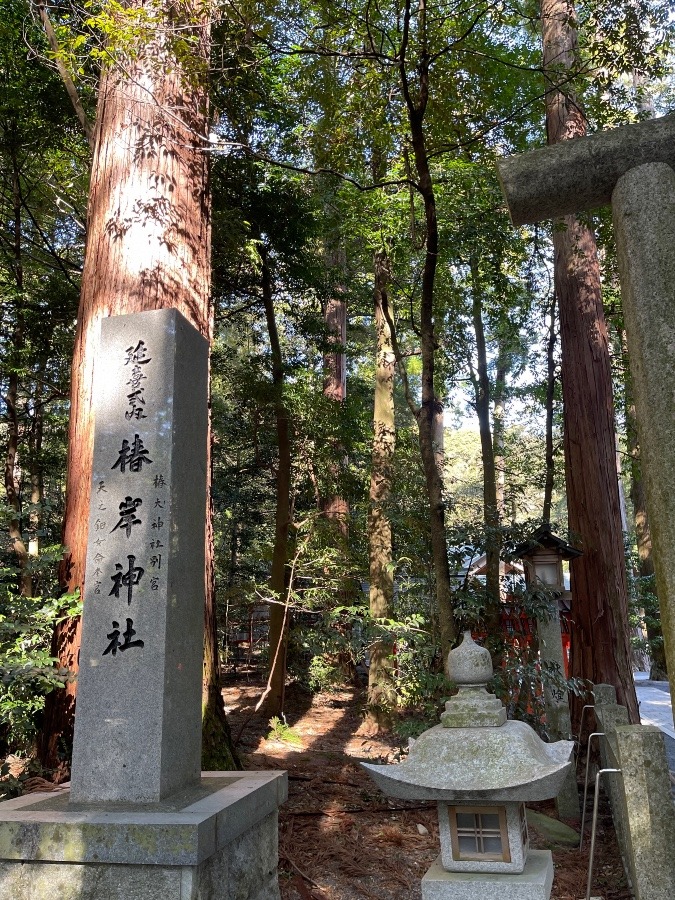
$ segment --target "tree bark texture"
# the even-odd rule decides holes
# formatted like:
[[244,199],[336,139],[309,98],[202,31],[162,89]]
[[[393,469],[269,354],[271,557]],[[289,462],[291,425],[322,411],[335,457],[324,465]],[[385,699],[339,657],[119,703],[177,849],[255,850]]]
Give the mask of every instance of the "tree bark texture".
[[555,465],[553,435],[553,426],[555,391],[556,371],[555,349],[556,341],[556,312],[557,300],[554,289],[550,310],[550,320],[547,344],[547,372],[545,410],[545,476],[542,518],[545,523],[550,523],[555,471]]
[[289,611],[286,603],[287,585],[287,570],[291,505],[291,466],[290,417],[284,401],[284,370],[282,354],[273,301],[273,282],[266,249],[263,245],[261,252],[262,264],[261,269],[262,293],[272,358],[272,373],[277,434],[278,459],[276,485],[275,536],[269,585],[278,602],[271,604],[269,623],[269,641],[270,663],[266,709],[270,716],[279,716],[283,712],[285,695],[289,618]]
[[[337,403],[342,403],[346,398],[346,356],[345,349],[347,337],[347,304],[343,285],[337,282],[327,302],[324,315],[329,344],[334,346],[324,354],[324,380],[323,391],[325,396]],[[340,534],[346,539],[348,532],[349,505],[347,500],[338,494],[323,498],[322,505],[324,516],[335,523]],[[331,248],[327,253],[327,261],[331,269],[344,270],[346,264],[344,251],[340,248]],[[331,468],[334,480],[338,480],[340,465],[338,461],[344,454],[343,448],[338,444],[335,448],[335,462]]]
[[480,277],[477,259],[472,259],[470,265],[472,280],[472,315],[475,338],[477,368],[472,373],[476,411],[478,420],[483,472],[483,515],[485,535],[486,570],[486,599],[485,618],[489,646],[495,664],[499,664],[503,642],[501,630],[500,603],[500,568],[501,538],[497,491],[497,483],[494,448],[490,414],[491,394],[488,370],[487,351],[484,328]]
[[19,405],[20,383],[19,375],[24,347],[24,322],[20,296],[23,290],[22,200],[19,163],[15,154],[11,153],[12,168],[13,256],[14,282],[17,294],[14,325],[11,337],[11,365],[8,377],[5,397],[7,432],[7,446],[4,471],[4,484],[7,503],[14,513],[9,522],[9,536],[20,573],[19,577],[21,593],[25,596],[32,596],[32,579],[26,570],[28,555],[21,525],[21,511],[19,463],[20,422]]
[[[385,251],[381,250],[374,254],[374,313],[376,336],[376,354],[372,453],[368,527],[370,588],[369,593],[370,614],[373,619],[390,618],[394,591],[394,580],[392,564],[392,528],[387,509],[387,503],[391,494],[392,470],[396,440],[394,401],[395,358],[393,352],[390,328],[384,313],[390,273],[389,261]],[[385,637],[378,637],[371,646],[368,685],[368,717],[377,727],[389,725],[395,697],[393,678],[393,642]]]
[[[99,91],[87,219],[87,239],[72,370],[66,505],[63,538],[66,551],[60,577],[65,591],[82,591],[85,573],[93,435],[92,385],[99,345],[100,324],[103,317],[174,307],[210,341],[212,334],[212,311],[210,293],[210,207],[207,154],[202,151],[208,134],[207,64],[210,38],[209,27],[197,17],[198,3],[191,10],[187,3],[179,20],[172,3],[166,1],[163,18],[134,58],[112,63],[102,74]],[[55,768],[72,738],[75,686],[50,694],[41,749],[42,764]],[[61,665],[77,672],[79,622],[67,620],[55,632],[53,651]],[[172,52],[172,38],[189,33],[195,38],[193,65],[189,74]],[[212,544],[207,546],[207,610],[213,607]],[[217,684],[217,647],[206,654],[212,665],[205,676],[209,686]],[[207,617],[206,639],[213,643],[212,608]],[[143,0],[130,0],[127,7],[149,7]],[[210,508],[204,511],[210,540]]]
[[[566,479],[569,526],[572,539],[580,542],[583,555],[572,562],[572,629],[571,674],[595,682],[615,685],[618,702],[627,707],[631,723],[640,721],[632,674],[629,635],[627,583],[616,470],[614,409],[608,338],[602,303],[596,243],[593,233],[574,216],[567,216],[553,232],[555,289],[560,311]],[[554,87],[560,71],[568,74],[575,64],[576,49],[575,12],[571,0],[543,0],[541,7],[545,72],[549,82],[546,98],[547,141],[552,144],[585,134],[585,119],[574,97]],[[573,706],[573,729],[577,734],[583,700],[575,699]]]
[[477,260],[472,259],[470,264],[471,272],[473,329],[476,341],[476,368],[471,364],[471,376],[474,392],[474,404],[478,421],[478,429],[483,467],[483,526],[485,530],[485,608],[484,617],[487,634],[487,645],[492,657],[495,668],[500,667],[503,645],[500,610],[499,568],[501,551],[501,534],[499,528],[499,512],[497,504],[497,475],[492,430],[490,422],[490,380],[488,372],[480,277]]

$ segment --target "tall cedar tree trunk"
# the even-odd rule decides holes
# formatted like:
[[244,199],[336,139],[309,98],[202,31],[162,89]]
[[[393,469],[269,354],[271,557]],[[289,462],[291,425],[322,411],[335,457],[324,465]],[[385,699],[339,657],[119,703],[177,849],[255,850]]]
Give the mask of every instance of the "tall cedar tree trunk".
[[[385,249],[374,253],[374,313],[376,336],[376,354],[371,475],[369,501],[368,537],[369,541],[370,614],[373,619],[390,617],[394,591],[394,581],[392,565],[392,528],[386,507],[391,492],[392,470],[396,439],[394,402],[394,379],[395,363],[389,326],[384,313],[390,276],[390,265]],[[395,695],[393,680],[393,642],[381,635],[371,646],[368,682],[368,717],[372,724],[381,727],[389,726]]]
[[[630,459],[630,494],[633,511],[638,553],[638,573],[641,578],[654,580],[654,568],[651,535],[647,512],[646,488],[642,477],[635,408],[630,389],[630,377],[626,368],[626,410],[627,449]],[[662,631],[656,617],[646,612],[646,626],[648,638],[650,643],[649,652],[651,659],[650,678],[654,680],[668,680],[667,666]]]
[[276,488],[275,537],[269,586],[280,602],[271,605],[269,624],[269,646],[270,652],[269,691],[265,708],[271,717],[283,713],[285,689],[288,636],[288,609],[285,604],[287,584],[287,572],[291,503],[291,458],[289,413],[284,401],[284,369],[273,301],[273,285],[266,246],[260,245],[262,293],[272,358],[272,371],[277,435],[278,457]]
[[[627,587],[615,455],[613,396],[607,331],[603,312],[596,244],[593,233],[574,216],[568,216],[553,233],[555,288],[560,309],[564,419],[564,439],[569,527],[573,538],[581,538],[583,555],[571,563],[573,592],[571,674],[595,682],[615,685],[618,702],[627,706],[631,723],[640,721],[632,673],[629,640]],[[570,0],[542,0],[543,60],[549,84],[546,96],[546,120],[549,145],[585,134],[587,125],[575,99],[554,87],[557,77],[568,75],[576,60],[575,10]],[[583,700],[575,698],[572,711],[573,729],[577,734]]]
[[494,448],[490,417],[491,393],[488,371],[487,352],[482,316],[482,292],[478,262],[474,257],[470,261],[472,285],[472,315],[476,344],[477,370],[471,373],[475,397],[475,407],[478,419],[483,471],[483,504],[486,562],[486,596],[485,623],[488,636],[487,642],[496,668],[500,665],[503,647],[500,614],[500,570],[501,538]]
[[[429,97],[429,70],[431,59],[427,43],[426,5],[423,0],[418,4],[416,38],[419,42],[416,68],[416,86],[411,82],[408,59],[411,31],[412,1],[405,0],[402,37],[398,57],[399,78],[406,108],[417,175],[416,188],[423,200],[426,230],[426,242],[420,301],[420,330],[422,367],[421,386],[421,407],[416,407],[410,391],[406,390],[407,402],[418,423],[420,449],[428,497],[431,544],[442,653],[444,660],[456,637],[445,525],[445,506],[442,471],[439,467],[434,438],[443,407],[435,391],[435,353],[437,348],[434,314],[434,288],[439,249],[439,236],[434,187],[426,143],[424,123]],[[402,361],[393,327],[393,320],[388,316],[398,364],[402,370]]]
[[550,523],[555,471],[553,432],[554,402],[555,396],[556,366],[555,354],[556,336],[556,331],[555,327],[557,298],[554,290],[550,308],[550,317],[549,332],[547,342],[547,370],[545,412],[545,476],[542,518],[545,523]]
[[19,412],[19,373],[24,345],[24,325],[21,298],[23,286],[22,211],[22,202],[19,166],[17,156],[12,153],[13,251],[14,280],[17,297],[15,308],[15,320],[11,338],[11,367],[8,375],[5,402],[7,413],[7,449],[5,459],[4,482],[7,505],[14,511],[9,523],[9,534],[20,573],[19,578],[21,593],[25,596],[32,596],[32,579],[26,571],[28,556],[21,529],[21,512],[20,489],[18,474],[18,455],[20,431]]
[[[65,591],[83,590],[89,513],[89,493],[93,443],[92,384],[99,347],[100,324],[102,317],[175,307],[210,341],[212,334],[212,311],[210,295],[210,208],[207,154],[202,151],[208,132],[207,67],[210,42],[210,26],[198,18],[200,3],[182,5],[180,19],[174,4],[166,0],[164,18],[140,48],[137,57],[112,64],[102,73],[99,89],[87,223],[87,240],[72,370],[66,501],[63,542],[67,550],[60,577]],[[213,571],[212,513],[210,502],[205,513],[207,539],[204,683],[204,754],[210,766],[234,765],[220,688]],[[75,695],[73,684],[49,695],[39,755],[45,767],[60,767],[72,741]],[[57,628],[52,649],[60,664],[76,672],[80,638],[79,621],[69,620]],[[189,75],[172,52],[172,38],[194,36],[196,43]],[[131,0],[126,7],[144,7],[144,0]]]

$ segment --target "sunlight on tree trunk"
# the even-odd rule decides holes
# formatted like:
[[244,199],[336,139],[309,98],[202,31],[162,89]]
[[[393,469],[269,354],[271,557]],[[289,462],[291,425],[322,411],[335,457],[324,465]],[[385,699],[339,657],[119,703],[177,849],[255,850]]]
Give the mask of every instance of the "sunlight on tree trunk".
[[[396,439],[394,407],[394,381],[395,363],[389,326],[383,312],[390,275],[390,267],[386,252],[382,250],[374,254],[374,301],[376,341],[376,358],[373,427],[373,439],[368,522],[370,592],[370,615],[374,620],[390,617],[394,591],[394,581],[392,559],[392,528],[386,506],[391,491],[392,469]],[[381,636],[371,645],[368,684],[368,719],[375,727],[388,727],[395,698],[393,679],[393,643]]]
[[261,262],[262,295],[272,356],[272,374],[277,432],[278,458],[276,485],[275,535],[269,586],[278,601],[270,606],[269,629],[269,641],[270,667],[268,684],[269,693],[265,702],[266,715],[280,716],[284,709],[289,621],[286,600],[291,498],[291,458],[289,413],[284,403],[284,371],[281,347],[274,308],[272,275],[270,270],[267,250],[263,245],[260,250]]
[[505,498],[506,481],[505,476],[505,439],[506,397],[506,381],[508,368],[503,347],[500,346],[498,354],[497,365],[493,395],[493,448],[496,482],[496,500],[498,517],[501,522],[506,517]]
[[[346,376],[347,305],[343,284],[336,283],[326,303],[325,314],[325,325],[329,343],[335,346],[335,350],[328,350],[324,355],[324,395],[337,403],[345,402],[347,393]],[[349,505],[347,500],[336,493],[323,499],[322,506],[325,517],[334,522],[340,535],[346,539],[348,532]],[[331,248],[326,252],[327,262],[331,271],[338,270],[342,281],[346,264],[344,251],[340,248]],[[335,448],[335,461],[332,473],[335,481],[338,477],[340,466],[338,459],[345,454],[339,444]]]
[[477,367],[475,371],[471,365],[471,372],[475,398],[475,407],[478,419],[483,469],[483,518],[485,534],[486,574],[486,598],[485,621],[487,633],[487,646],[491,653],[496,671],[500,666],[503,653],[503,641],[501,623],[500,575],[501,538],[494,447],[490,417],[491,395],[488,371],[487,349],[483,323],[482,290],[478,262],[473,256],[470,263],[472,282],[472,314],[476,348]]

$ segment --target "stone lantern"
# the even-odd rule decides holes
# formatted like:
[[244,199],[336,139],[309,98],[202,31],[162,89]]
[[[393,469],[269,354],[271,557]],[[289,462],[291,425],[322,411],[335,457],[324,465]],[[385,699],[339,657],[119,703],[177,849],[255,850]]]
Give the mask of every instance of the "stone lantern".
[[[579,557],[582,552],[574,548],[552,533],[550,525],[546,522],[532,534],[528,540],[515,548],[515,557],[523,560],[527,586],[534,587],[541,583],[551,594],[550,616],[537,619],[540,658],[544,664],[553,664],[559,668],[562,675],[567,673],[567,655],[561,630],[561,615],[569,613],[571,606],[571,592],[565,589],[562,563]],[[568,738],[570,732],[569,711],[566,692],[545,687],[545,699],[547,710],[547,732],[552,739]]]
[[524,542],[515,548],[514,557],[523,560],[525,568],[525,577],[528,585],[533,585],[539,582],[555,592],[566,593],[562,563],[579,557],[583,552],[568,544],[552,532],[550,524],[545,522]]
[[397,766],[362,764],[385,794],[404,799],[437,801],[442,854],[422,879],[422,900],[478,900],[495,897],[523,900],[549,900],[553,877],[551,851],[530,851],[524,802],[548,799],[557,795],[571,767],[572,742],[544,743],[527,723],[506,720],[506,711],[499,700],[485,689],[493,671],[489,652],[475,643],[467,630],[462,645],[448,654],[448,675],[459,687],[459,693],[448,702],[440,724],[426,731],[414,743],[406,760]]
[[[537,618],[537,630],[540,658],[543,666],[556,667],[563,677],[567,672],[567,653],[569,646],[569,634],[563,636],[561,628],[571,608],[571,592],[566,590],[562,563],[579,557],[582,552],[568,544],[552,532],[550,524],[545,522],[526,541],[515,548],[514,556],[523,560],[527,587],[543,586],[551,593],[549,616]],[[571,736],[571,722],[567,691],[544,679],[544,699],[546,711],[546,731],[551,740],[565,739]],[[578,819],[580,815],[579,800],[575,774],[571,773],[556,800],[557,809],[560,816],[570,819]]]

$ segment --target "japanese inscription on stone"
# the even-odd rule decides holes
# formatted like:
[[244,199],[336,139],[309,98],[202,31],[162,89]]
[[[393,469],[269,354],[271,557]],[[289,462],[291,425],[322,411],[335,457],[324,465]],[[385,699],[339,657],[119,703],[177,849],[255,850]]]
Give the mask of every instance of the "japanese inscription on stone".
[[103,321],[94,390],[95,428],[87,562],[71,792],[73,802],[112,801],[153,802],[199,778],[205,547],[208,343],[177,311],[167,309],[111,318]]
[[[153,472],[153,461],[149,449],[153,435],[141,433],[139,421],[149,419],[144,410],[147,402],[152,402],[153,378],[151,349],[142,337],[125,349],[119,360],[119,389],[129,391],[126,395],[128,406],[119,422],[121,441],[110,469],[112,475],[107,479],[101,479],[96,483],[97,511],[101,513],[95,522],[97,552],[94,556],[95,595],[100,595],[103,582],[111,588],[106,596],[125,601],[129,608],[149,599],[147,593],[138,590],[147,571],[154,570],[148,578],[150,591],[155,592],[160,590],[162,533],[165,524],[155,510],[166,508],[166,481],[162,472]],[[111,631],[101,636],[102,655],[115,657],[129,648],[143,648],[145,643],[142,637],[132,640],[138,634],[134,628],[135,608],[127,611],[125,631],[120,630],[121,614],[114,607],[111,611]],[[124,560],[118,558],[119,541],[113,549],[108,538],[118,532],[126,537],[128,551]],[[136,419],[138,431],[128,435],[128,422]],[[153,536],[150,541],[142,516],[147,517]],[[103,513],[110,513],[110,519],[102,519]],[[114,499],[103,498],[114,492]]]

